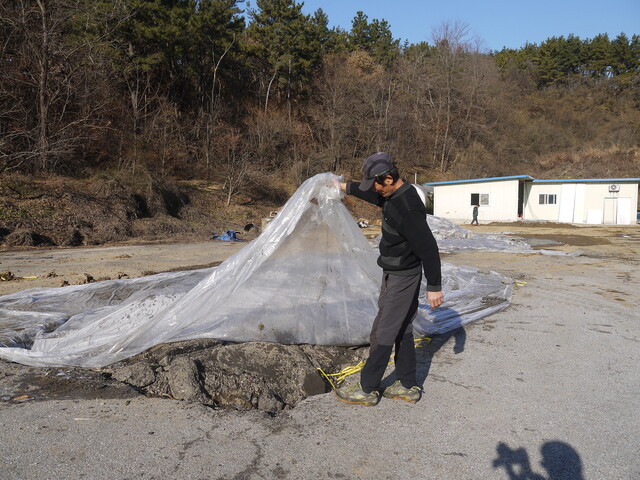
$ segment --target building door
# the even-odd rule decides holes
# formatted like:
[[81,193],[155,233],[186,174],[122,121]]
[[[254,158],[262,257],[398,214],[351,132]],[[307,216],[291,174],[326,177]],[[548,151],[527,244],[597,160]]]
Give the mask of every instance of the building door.
[[586,219],[586,184],[576,184],[576,190],[574,210],[573,221],[575,223],[585,223]]
[[575,198],[576,194],[576,184],[563,184],[561,187],[561,191],[559,203],[559,213],[558,222],[563,223],[570,223],[574,221]]
[[617,220],[617,203],[618,197],[604,197],[604,203],[603,224],[616,224]]
[[631,198],[627,197],[618,198],[617,206],[616,223],[619,224],[631,224],[631,218],[632,220],[631,211]]

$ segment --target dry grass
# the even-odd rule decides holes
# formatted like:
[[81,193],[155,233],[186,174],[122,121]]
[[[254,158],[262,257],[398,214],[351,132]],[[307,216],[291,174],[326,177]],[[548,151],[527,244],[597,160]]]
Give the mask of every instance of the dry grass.
[[588,147],[574,151],[566,151],[541,155],[534,164],[535,172],[529,173],[539,178],[624,178],[629,177],[629,172],[640,172],[640,148],[636,147],[625,148],[613,146],[605,148]]

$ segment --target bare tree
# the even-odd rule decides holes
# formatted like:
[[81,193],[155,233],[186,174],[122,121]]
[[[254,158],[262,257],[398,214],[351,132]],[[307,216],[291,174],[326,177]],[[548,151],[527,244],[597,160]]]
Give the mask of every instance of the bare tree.
[[[128,112],[130,119],[133,152],[131,158],[120,158],[120,167],[128,166],[134,174],[137,167],[140,163],[140,136],[143,130],[143,125],[145,121],[151,114],[151,105],[159,99],[158,86],[152,84],[149,74],[141,69],[134,60],[131,64],[125,71],[125,79],[129,94],[129,108]],[[133,56],[132,52],[129,56]]]
[[355,172],[359,170],[362,157],[372,151],[388,147],[390,143],[389,135],[390,131],[389,120],[395,86],[388,74],[369,54],[363,51],[358,51],[348,55],[339,55],[326,58],[321,74],[316,81],[315,87],[317,103],[310,109],[313,135],[318,143],[319,156],[324,159],[325,169],[333,171]]
[[241,192],[250,172],[249,152],[243,148],[242,137],[238,130],[233,129],[225,137],[226,150],[225,159],[226,168],[225,177],[224,190],[226,194],[226,205],[229,206],[233,198]]
[[211,55],[213,75],[210,93],[207,96],[206,102],[208,106],[208,111],[205,118],[205,139],[204,143],[205,165],[207,176],[209,176],[212,162],[212,158],[214,147],[215,130],[220,115],[221,105],[221,92],[222,88],[218,78],[218,72],[221,64],[226,55],[234,46],[236,39],[235,34],[231,43],[226,47],[222,53],[218,55],[214,45],[211,46]]
[[175,165],[177,158],[183,155],[186,149],[184,139],[181,133],[181,119],[175,104],[163,98],[159,98],[151,119],[147,127],[144,131],[145,135],[145,143],[149,144],[156,151],[159,162],[159,173],[163,178],[170,172],[170,161]]
[[469,26],[458,21],[452,24],[445,22],[433,30],[433,40],[436,47],[434,61],[439,74],[438,85],[439,93],[434,103],[436,124],[434,131],[433,149],[434,163],[439,163],[439,167],[442,172],[446,171],[449,165],[453,141],[451,137],[453,117],[456,100],[456,84],[462,70],[461,65],[463,57],[468,54],[469,46],[466,40],[469,32]]
[[[3,63],[11,67],[1,69],[0,95],[3,123],[9,124],[8,135],[3,135],[2,143],[11,145],[10,164],[33,170],[48,171],[60,167],[71,168],[65,163],[72,159],[75,151],[91,141],[100,125],[99,113],[104,110],[108,95],[103,95],[102,86],[108,84],[109,71],[101,54],[97,54],[104,39],[83,31],[83,24],[74,17],[93,7],[91,3],[80,0],[17,0],[0,4],[0,30],[3,34],[1,47]],[[96,21],[121,14],[119,1],[115,1],[111,9],[94,13]]]
[[406,102],[413,105],[410,109],[416,126],[421,130],[422,143],[429,146],[424,149],[429,151],[431,160],[422,164],[446,172],[453,165],[462,149],[472,141],[472,135],[481,120],[478,115],[480,110],[480,97],[483,90],[484,76],[477,43],[472,43],[467,24],[457,22],[442,24],[433,31],[434,47],[425,47],[410,61],[405,61],[402,65],[403,89],[411,99]]
[[325,59],[321,72],[316,82],[315,89],[316,93],[314,97],[316,101],[315,105],[310,109],[310,114],[313,120],[312,127],[313,135],[318,143],[318,147],[322,152],[325,168],[331,171],[339,171],[342,167],[342,161],[346,152],[350,128],[349,114],[350,100],[350,90],[349,85],[350,77],[344,56],[333,56]]

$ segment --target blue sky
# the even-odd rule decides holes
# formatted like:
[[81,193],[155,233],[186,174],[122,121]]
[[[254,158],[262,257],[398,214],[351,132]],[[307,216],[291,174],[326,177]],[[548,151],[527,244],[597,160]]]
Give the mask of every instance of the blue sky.
[[303,10],[308,15],[321,7],[328,16],[331,27],[339,26],[348,31],[351,27],[351,22],[357,11],[363,11],[370,19],[386,19],[389,23],[394,37],[414,43],[425,41],[431,43],[431,34],[434,28],[445,22],[453,23],[457,21],[467,24],[472,34],[481,39],[485,50],[499,50],[504,47],[517,48],[524,46],[526,42],[539,44],[549,37],[575,35],[583,39],[591,38],[600,33],[608,33],[612,39],[623,31],[629,37],[640,32],[640,0],[537,0],[533,1],[513,0],[394,0],[305,0]]

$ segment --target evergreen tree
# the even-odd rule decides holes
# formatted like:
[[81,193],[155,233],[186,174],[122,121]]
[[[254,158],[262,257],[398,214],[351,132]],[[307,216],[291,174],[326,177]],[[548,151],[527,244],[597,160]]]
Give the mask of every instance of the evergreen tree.
[[623,32],[611,42],[611,52],[610,63],[612,72],[614,76],[618,77],[618,83],[622,86],[627,86],[632,85],[634,79],[640,72],[640,36],[634,35],[631,40]]
[[393,38],[390,26],[386,20],[380,20],[374,19],[370,25],[371,36],[371,43],[370,52],[375,59],[380,63],[386,66],[389,66],[397,56],[399,52],[399,40]]
[[361,11],[358,11],[352,21],[352,27],[348,38],[351,49],[354,50],[361,49],[367,51],[369,50],[371,43],[371,37],[370,26],[368,20],[368,16]]
[[250,11],[251,21],[248,28],[250,40],[250,50],[253,55],[262,61],[267,78],[266,82],[265,109],[267,108],[271,93],[274,89],[281,93],[285,93],[289,102],[292,95],[297,96],[305,91],[310,82],[313,67],[319,64],[325,44],[328,40],[329,31],[327,27],[328,20],[322,11],[317,11],[314,16],[304,15],[302,11],[302,5],[293,0],[257,0],[257,9]]
[[607,34],[600,34],[587,42],[587,57],[584,69],[584,74],[594,78],[605,79],[611,72],[610,66],[611,48],[611,43]]
[[390,66],[399,53],[400,41],[393,38],[389,23],[385,20],[381,20],[375,19],[369,23],[368,16],[359,10],[352,21],[352,27],[349,36],[349,44],[352,50],[363,50],[370,54],[379,63],[386,66]]
[[198,92],[200,106],[213,101],[220,83],[224,82],[230,85],[232,77],[236,77],[242,68],[240,56],[241,36],[245,28],[244,19],[240,15],[241,11],[237,6],[237,0],[200,0],[190,19],[188,30],[190,40],[188,51],[188,62],[186,66]]
[[565,39],[564,37],[559,37],[557,59],[558,68],[565,78],[571,75],[576,75],[582,72],[585,63],[583,43],[578,36],[570,35]]
[[534,60],[538,69],[541,86],[548,86],[558,83],[564,76],[560,68],[559,57],[563,37],[552,37],[544,41],[537,50],[536,56]]

